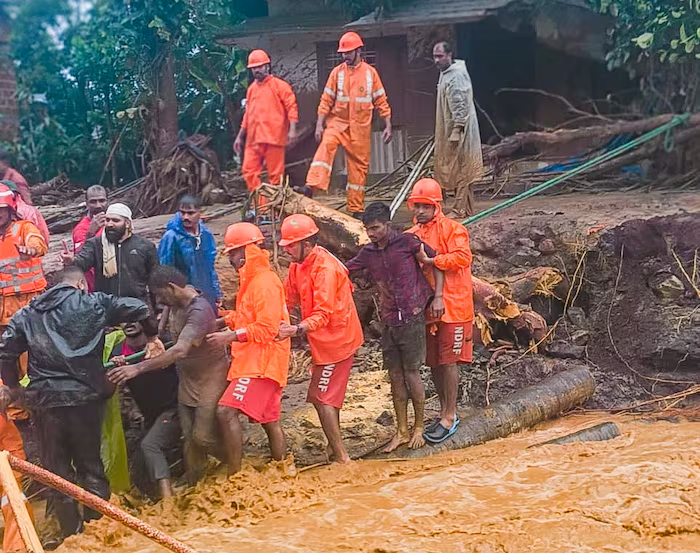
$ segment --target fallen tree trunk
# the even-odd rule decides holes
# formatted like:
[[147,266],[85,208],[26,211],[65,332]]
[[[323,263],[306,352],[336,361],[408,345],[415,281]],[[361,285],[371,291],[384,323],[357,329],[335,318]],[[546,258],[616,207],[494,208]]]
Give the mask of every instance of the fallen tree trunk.
[[[623,134],[634,134],[648,132],[670,121],[676,115],[672,114],[667,114],[635,121],[622,121],[610,124],[604,124],[574,129],[563,129],[551,132],[540,131],[520,132],[506,138],[501,142],[493,146],[484,146],[483,153],[485,163],[493,163],[499,159],[511,157],[522,150],[534,153],[540,153],[554,146],[559,146],[582,140],[593,142],[604,140]],[[685,126],[686,129],[700,125],[700,113],[690,117]]]
[[362,222],[349,215],[340,212],[303,195],[289,190],[287,200],[283,207],[284,214],[288,215],[301,213],[309,216],[315,221],[319,228],[319,242],[342,260],[347,260],[355,256],[361,247],[369,243],[369,239],[364,229]]
[[476,414],[462,421],[455,434],[440,444],[411,451],[404,446],[390,454],[377,456],[383,458],[413,458],[422,457],[445,451],[465,448],[498,438],[504,437],[535,425],[546,420],[557,417],[591,398],[595,390],[595,381],[590,371],[585,367],[581,366],[554,375],[536,385],[528,387],[502,401],[482,409]]
[[539,447],[545,445],[560,445],[577,442],[606,441],[621,436],[619,429],[613,422],[607,422],[591,427],[557,438],[538,444],[529,447]]

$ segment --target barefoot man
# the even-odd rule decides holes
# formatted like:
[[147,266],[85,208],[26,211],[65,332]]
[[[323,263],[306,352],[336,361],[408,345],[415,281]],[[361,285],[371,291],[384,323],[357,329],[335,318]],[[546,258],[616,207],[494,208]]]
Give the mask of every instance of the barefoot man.
[[257,245],[265,240],[260,229],[251,223],[243,222],[230,225],[226,231],[224,252],[241,279],[236,299],[236,308],[226,319],[227,330],[207,335],[207,343],[221,347],[231,345],[232,360],[228,374],[229,385],[219,401],[217,414],[224,438],[229,474],[234,474],[241,469],[243,443],[243,432],[239,415],[244,414],[253,422],[261,424],[267,435],[273,460],[283,460],[286,452],[285,438],[280,422],[282,393],[287,381],[291,343],[290,339],[275,341],[281,321],[289,322],[283,284],[278,275],[270,268],[270,254]]
[[302,321],[294,326],[283,322],[280,327],[279,338],[307,335],[313,360],[312,376],[307,399],[316,409],[324,432],[328,440],[328,448],[332,460],[341,463],[349,462],[350,458],[342,442],[340,427],[340,413],[344,400],[347,385],[355,354],[363,342],[363,333],[352,295],[352,287],[346,267],[329,252],[317,244],[318,227],[310,217],[300,214],[288,216],[282,223],[280,244],[292,260],[285,283],[285,289],[289,311],[300,304]]
[[[429,305],[431,317],[439,319],[444,311],[442,303],[443,272],[433,267],[436,286],[434,293],[421,269],[418,259],[422,248],[432,257],[435,252],[425,246],[415,234],[399,232],[390,225],[390,208],[379,201],[369,205],[363,215],[363,222],[371,243],[361,249],[357,256],[348,262],[347,266],[350,271],[367,271],[379,288],[379,309],[381,321],[384,325],[382,335],[383,364],[390,377],[393,401],[397,419],[397,433],[383,451],[388,453],[407,443],[409,448],[416,449],[424,445],[424,421],[425,391],[420,372],[426,358],[425,311]],[[408,433],[408,403],[409,397],[413,405],[415,420],[413,434]]]

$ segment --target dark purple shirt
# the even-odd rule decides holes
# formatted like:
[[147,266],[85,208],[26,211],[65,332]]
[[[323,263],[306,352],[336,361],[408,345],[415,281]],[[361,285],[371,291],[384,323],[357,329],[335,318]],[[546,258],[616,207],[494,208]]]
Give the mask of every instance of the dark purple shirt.
[[[415,259],[422,243],[418,237],[410,233],[401,233],[391,228],[387,246],[383,250],[374,244],[365,245],[357,255],[346,264],[350,271],[366,270],[378,286],[380,298],[379,305],[381,321],[390,326],[402,325],[423,315],[429,301],[434,293],[423,273],[420,265]],[[425,245],[425,252],[432,257],[436,254],[429,246]]]

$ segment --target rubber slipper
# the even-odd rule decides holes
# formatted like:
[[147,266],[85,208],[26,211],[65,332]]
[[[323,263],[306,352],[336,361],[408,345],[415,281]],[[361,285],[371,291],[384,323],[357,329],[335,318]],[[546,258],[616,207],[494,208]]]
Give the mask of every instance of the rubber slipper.
[[424,433],[432,432],[439,423],[441,419],[440,417],[437,417],[433,419],[426,425],[425,424],[425,429]]
[[426,431],[424,434],[424,438],[428,441],[435,444],[440,443],[444,441],[455,433],[460,421],[456,416],[451,428],[448,429],[438,423],[438,424],[431,432]]

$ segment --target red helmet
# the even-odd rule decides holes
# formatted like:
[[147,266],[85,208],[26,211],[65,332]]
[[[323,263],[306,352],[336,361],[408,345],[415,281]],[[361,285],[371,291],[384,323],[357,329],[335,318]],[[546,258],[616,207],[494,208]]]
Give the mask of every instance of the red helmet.
[[408,199],[409,206],[413,203],[425,203],[439,205],[443,200],[442,190],[439,184],[435,179],[429,178],[423,178],[416,182]]
[[262,66],[271,63],[269,56],[265,51],[260,49],[255,49],[249,54],[247,67],[251,69],[253,68]]
[[350,31],[341,36],[340,41],[339,39],[338,53],[344,53],[353,51],[364,46],[364,43],[360,35],[355,32]]
[[3,184],[0,184],[0,207],[5,206],[10,207],[12,210],[16,210],[17,204],[14,192],[7,186]]
[[278,244],[283,247],[309,238],[319,232],[319,229],[312,218],[303,214],[295,214],[285,218],[281,226],[281,239]]
[[225,235],[225,248],[223,253],[226,254],[245,245],[258,243],[263,241],[264,237],[258,227],[253,224],[245,222],[231,224],[227,229]]

